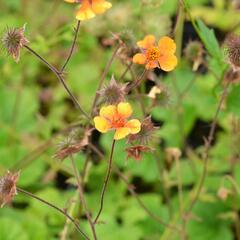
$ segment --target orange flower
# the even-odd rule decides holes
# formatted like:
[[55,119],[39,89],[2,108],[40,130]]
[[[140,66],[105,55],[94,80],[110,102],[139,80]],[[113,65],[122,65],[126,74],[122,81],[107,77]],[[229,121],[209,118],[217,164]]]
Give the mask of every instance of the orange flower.
[[146,69],[152,69],[158,67],[165,71],[170,71],[174,69],[176,67],[177,63],[177,59],[175,55],[176,47],[175,41],[166,36],[162,37],[159,41],[157,46],[155,43],[156,41],[154,36],[152,35],[147,35],[142,41],[138,41],[137,44],[142,50],[142,53],[138,53],[134,55],[133,60],[134,63],[141,64],[146,64]]
[[106,133],[107,131],[112,129],[116,130],[114,137],[115,141],[123,138],[130,134],[135,134],[139,132],[141,128],[141,124],[139,120],[135,119],[129,120],[128,122],[127,118],[129,118],[132,114],[132,109],[130,104],[126,102],[122,102],[117,105],[110,105],[102,107],[100,110],[99,116],[96,116],[94,119],[95,128],[100,132],[102,133]]
[[109,2],[105,0],[64,0],[65,2],[72,3],[80,3],[81,5],[79,9],[77,10],[76,14],[76,18],[79,20],[85,20],[90,19],[94,17],[99,14],[102,14],[107,10],[112,7],[112,4]]

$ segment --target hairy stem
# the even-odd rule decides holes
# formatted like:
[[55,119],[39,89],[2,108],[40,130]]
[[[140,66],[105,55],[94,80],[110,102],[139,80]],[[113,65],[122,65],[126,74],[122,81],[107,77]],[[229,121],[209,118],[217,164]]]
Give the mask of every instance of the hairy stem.
[[227,94],[229,83],[230,85],[230,81],[225,85],[223,93],[221,97],[215,113],[215,115],[212,122],[209,135],[206,141],[205,150],[203,158],[203,165],[204,163],[202,175],[200,180],[199,185],[196,191],[196,194],[194,198],[190,204],[190,206],[187,212],[187,216],[190,213],[198,200],[199,197],[205,181],[208,171],[209,153],[210,148],[213,140],[214,134],[216,129],[218,116],[222,107],[224,100]]
[[114,170],[119,177],[125,182],[128,188],[128,191],[133,195],[131,196],[135,197],[138,203],[151,218],[162,225],[168,228],[170,228],[180,233],[181,231],[178,227],[168,224],[161,219],[149,210],[141,200],[136,192],[135,193],[134,186],[130,184],[129,183],[127,179],[122,173],[116,166],[114,166]]
[[83,109],[76,98],[68,87],[64,79],[59,71],[46,60],[42,57],[36,52],[33,49],[26,45],[23,46],[29,51],[29,52],[35,56],[41,61],[54,73],[61,83],[68,94],[75,105],[78,109],[85,117],[91,121],[91,119],[88,115]]
[[90,240],[90,239],[80,228],[76,221],[65,211],[49,202],[29,192],[20,188],[17,188],[17,191],[26,195],[39,201],[53,209],[54,209],[63,215],[67,218],[73,223],[77,230],[85,239]]
[[60,74],[63,73],[67,65],[71,58],[76,44],[77,38],[79,31],[80,27],[80,23],[81,23],[79,19],[77,22],[77,25],[75,29],[75,32],[72,44],[70,49],[69,52],[68,56],[60,71]]
[[101,194],[100,201],[100,208],[96,217],[94,221],[94,224],[96,224],[100,216],[103,209],[104,202],[104,198],[107,187],[111,173],[112,168],[112,164],[113,156],[115,145],[115,140],[113,140],[112,144],[111,151],[108,164],[108,168],[106,176],[104,182]]
[[143,72],[136,80],[135,78],[135,81],[130,84],[129,85],[126,90],[127,94],[128,93],[134,88],[138,87],[144,78],[147,72],[147,71],[145,68]]
[[94,98],[92,106],[91,116],[93,116],[95,108],[96,107],[99,96],[99,92],[98,92],[102,87],[107,74],[117,54],[119,49],[120,49],[121,45],[122,44],[118,44],[113,53],[112,54],[112,55],[107,64],[103,72],[99,83],[97,88],[95,97]]
[[75,179],[76,177],[79,192],[80,200],[82,204],[84,209],[89,223],[93,234],[94,240],[97,240],[97,237],[94,224],[93,224],[91,216],[86,203],[82,186],[81,179],[78,172],[77,167],[75,163],[74,159],[72,155],[70,155],[70,158],[72,166],[74,173]]

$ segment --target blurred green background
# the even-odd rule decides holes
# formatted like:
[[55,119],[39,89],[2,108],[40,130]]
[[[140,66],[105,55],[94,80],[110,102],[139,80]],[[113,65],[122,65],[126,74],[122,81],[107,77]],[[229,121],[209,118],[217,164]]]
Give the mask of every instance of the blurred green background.
[[[160,127],[157,132],[158,139],[154,146],[156,155],[150,153],[144,154],[142,161],[126,160],[125,141],[118,141],[113,161],[129,176],[129,181],[135,185],[140,198],[149,209],[163,220],[172,224],[179,224],[179,206],[177,186],[179,178],[175,162],[167,163],[165,149],[169,147],[178,147],[184,152],[180,162],[184,199],[186,207],[202,171],[202,164],[200,156],[204,147],[203,137],[208,137],[209,130],[222,90],[222,78],[227,68],[224,50],[221,46],[228,33],[232,31],[239,32],[240,16],[236,1],[212,0],[190,0],[189,4],[192,16],[203,21],[198,23],[204,46],[203,63],[195,73],[192,66],[183,53],[176,70],[168,74],[156,71],[152,77],[156,83],[164,84],[169,92],[169,100],[166,107],[157,104],[151,112],[154,122]],[[66,182],[71,176],[70,164],[68,159],[61,163],[53,158],[61,138],[57,133],[71,125],[83,121],[55,76],[37,59],[22,48],[20,61],[17,65],[2,49],[0,57],[0,170],[2,174],[8,169],[15,171],[21,170],[19,186],[30,191],[62,208],[68,208],[69,212],[80,219],[80,226],[90,235],[91,233],[84,215],[79,211],[78,200],[74,184],[70,181]],[[143,38],[147,34],[153,34],[157,37],[172,34],[178,11],[178,0],[173,0],[112,0],[113,7],[103,15],[81,24],[76,50],[66,70],[66,80],[84,108],[89,113],[101,74],[114,48],[105,44],[112,37],[112,33],[129,34],[133,42]],[[239,229],[239,196],[230,181],[225,181],[224,185],[231,193],[225,202],[216,196],[226,174],[231,175],[236,185],[240,183],[239,145],[240,85],[235,84],[231,86],[229,95],[221,112],[213,145],[210,152],[209,174],[207,178],[200,198],[187,225],[189,240],[232,240],[237,239],[236,229]],[[0,26],[2,33],[7,27],[21,27],[26,23],[26,36],[30,42],[30,46],[57,67],[61,67],[66,57],[73,38],[73,29],[76,24],[74,16],[74,6],[59,0],[9,0],[0,2]],[[113,173],[106,195],[104,211],[101,216],[103,223],[95,226],[100,240],[163,240],[180,239],[179,235],[155,221],[140,207],[136,199],[128,193],[126,184]],[[0,210],[0,240],[27,240],[82,239],[70,224],[66,226],[66,220],[56,212],[25,196],[18,194],[11,205]],[[106,156],[101,162],[94,154],[86,182],[86,197],[89,208],[95,217],[99,204],[100,191],[106,170],[112,136],[111,134],[100,135],[95,132],[94,142]],[[183,48],[192,40],[199,39],[188,18],[185,19],[183,33]],[[126,68],[119,59],[115,59],[107,76],[106,83],[110,80],[112,73],[117,80]],[[129,96],[136,117],[142,118],[141,109],[135,98]],[[80,172],[83,168],[86,153],[82,152],[75,155]],[[154,83],[148,80],[141,90],[146,95]],[[178,96],[187,88],[188,92],[180,102]],[[134,71],[138,75],[144,69],[134,66]],[[63,227],[68,226],[67,237],[63,238]],[[131,74],[127,74],[123,82],[131,82]],[[144,101],[147,107],[150,100],[144,97]],[[210,28],[214,28],[215,34],[211,33]],[[183,150],[183,142],[188,144]]]

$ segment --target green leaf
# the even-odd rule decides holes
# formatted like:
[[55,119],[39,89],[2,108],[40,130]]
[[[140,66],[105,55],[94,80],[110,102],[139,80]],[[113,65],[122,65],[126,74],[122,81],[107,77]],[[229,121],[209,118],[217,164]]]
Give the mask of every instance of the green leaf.
[[227,107],[228,111],[232,112],[233,113],[237,116],[240,117],[240,85],[236,85],[238,86],[234,86],[231,91],[228,95],[227,100]]
[[206,48],[212,57],[219,59],[221,62],[222,56],[223,58],[222,53],[220,47],[217,40],[213,29],[209,29],[199,18],[197,21],[198,27],[200,31],[200,35],[201,39],[203,42]]

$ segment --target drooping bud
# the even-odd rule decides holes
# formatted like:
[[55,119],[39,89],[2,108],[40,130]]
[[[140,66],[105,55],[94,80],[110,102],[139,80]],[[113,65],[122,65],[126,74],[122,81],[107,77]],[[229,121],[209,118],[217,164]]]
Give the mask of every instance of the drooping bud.
[[233,70],[236,71],[240,69],[240,36],[234,35],[232,35],[228,37],[226,41],[227,48],[227,52],[228,58],[229,61],[232,66]]
[[25,38],[24,34],[25,30],[25,25],[21,28],[8,28],[4,34],[2,38],[2,44],[10,56],[12,56],[15,61],[18,62],[20,58],[20,50],[24,45],[28,44],[29,41]]
[[221,200],[225,201],[231,192],[230,193],[230,189],[229,191],[228,189],[224,187],[220,187],[217,193],[218,196]]
[[113,75],[112,77],[108,85],[107,85],[102,89],[99,92],[99,93],[103,100],[105,104],[111,104],[115,105],[119,103],[124,101],[126,92],[125,93],[126,87],[126,85],[121,84],[117,83]]
[[12,200],[17,193],[16,183],[17,183],[19,177],[19,173],[12,174],[12,173],[8,171],[5,176],[1,177],[0,180],[0,206],[1,208],[6,204],[12,201]]
[[170,95],[168,89],[164,86],[159,86],[155,85],[157,86],[153,86],[148,94],[148,97],[152,99],[152,106],[168,107],[170,100]]
[[190,41],[184,51],[185,55],[187,60],[193,64],[193,71],[197,71],[199,66],[203,61],[203,54],[204,52],[203,47],[201,43],[197,41]]
[[170,147],[165,150],[166,154],[166,158],[169,164],[170,164],[174,161],[179,159],[180,158],[182,154],[180,149],[175,147]]

